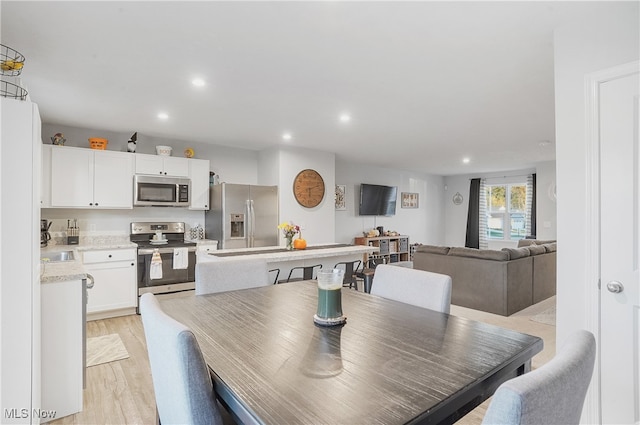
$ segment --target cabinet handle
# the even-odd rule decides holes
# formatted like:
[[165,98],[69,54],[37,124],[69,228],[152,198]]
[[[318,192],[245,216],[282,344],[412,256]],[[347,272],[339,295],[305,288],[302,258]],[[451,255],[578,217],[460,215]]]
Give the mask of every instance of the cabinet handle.
[[131,266],[134,266],[135,264],[136,263],[131,263]]
[[112,258],[112,255],[110,254],[109,253],[108,258]]
[[93,203],[89,203],[90,206],[93,206]]
[[86,288],[88,289],[92,289],[94,287],[95,281],[94,277],[92,275],[87,273],[87,277],[88,281],[86,284]]

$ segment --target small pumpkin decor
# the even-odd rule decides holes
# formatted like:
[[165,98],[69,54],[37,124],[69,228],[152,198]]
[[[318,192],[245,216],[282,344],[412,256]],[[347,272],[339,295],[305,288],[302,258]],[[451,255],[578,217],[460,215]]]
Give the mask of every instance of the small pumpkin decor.
[[304,250],[307,246],[307,244],[306,240],[302,238],[301,233],[301,231],[299,231],[297,239],[293,240],[293,245],[294,249],[300,250]]

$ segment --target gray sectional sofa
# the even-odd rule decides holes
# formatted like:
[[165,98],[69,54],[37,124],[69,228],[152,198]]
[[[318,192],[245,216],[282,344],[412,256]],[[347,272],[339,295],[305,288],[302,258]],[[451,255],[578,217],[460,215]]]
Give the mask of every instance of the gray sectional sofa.
[[449,275],[452,279],[452,304],[507,316],[554,295],[556,291],[556,254],[557,244],[553,241],[523,240],[517,248],[505,248],[499,251],[493,250],[482,250],[460,247],[449,247],[422,245],[416,248],[413,259],[414,268]]

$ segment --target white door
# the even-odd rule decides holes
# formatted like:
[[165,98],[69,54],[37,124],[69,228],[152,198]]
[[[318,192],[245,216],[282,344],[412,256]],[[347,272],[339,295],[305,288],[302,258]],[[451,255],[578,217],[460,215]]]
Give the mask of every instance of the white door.
[[638,136],[640,120],[639,76],[638,67],[636,63],[634,68],[620,68],[620,75],[614,75],[599,85],[600,131],[600,267],[601,287],[600,342],[601,392],[600,396],[602,420],[603,424],[631,424],[640,422],[640,278],[639,273],[640,251],[639,243],[640,229],[640,151]]

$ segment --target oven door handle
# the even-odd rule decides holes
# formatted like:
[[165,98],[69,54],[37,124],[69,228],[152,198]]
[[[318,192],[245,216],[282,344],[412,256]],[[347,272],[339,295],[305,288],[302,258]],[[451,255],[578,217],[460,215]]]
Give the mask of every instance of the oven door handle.
[[[174,248],[144,248],[140,249],[139,247],[138,251],[138,255],[144,255],[153,254],[156,250],[161,254],[171,254],[174,252]],[[197,248],[195,247],[188,247],[188,252],[196,252]]]

